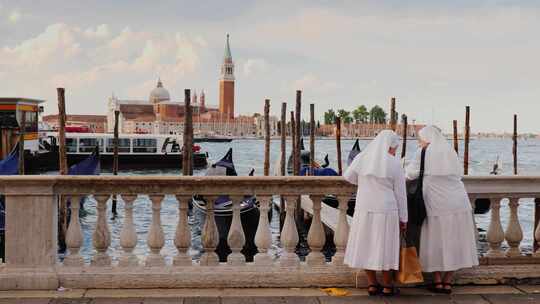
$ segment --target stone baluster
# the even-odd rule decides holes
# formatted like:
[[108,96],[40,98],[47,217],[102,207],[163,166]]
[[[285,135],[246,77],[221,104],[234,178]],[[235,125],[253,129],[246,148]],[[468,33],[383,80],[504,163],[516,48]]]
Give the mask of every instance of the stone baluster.
[[311,251],[310,252],[306,259],[308,265],[312,266],[325,264],[325,257],[321,250],[326,242],[324,228],[321,219],[321,203],[324,196],[317,196],[313,195],[310,197],[313,203],[313,216],[311,226],[308,235],[307,240]]
[[189,202],[192,196],[185,196],[177,195],[178,205],[178,221],[176,229],[174,243],[177,249],[178,253],[174,258],[173,263],[176,266],[188,266],[192,265],[192,260],[188,253],[188,251],[191,245],[191,234],[190,229],[188,225],[188,212]]
[[[83,243],[83,236],[82,231],[79,220],[79,216],[80,202],[81,196],[72,196],[71,199],[71,206],[70,208],[71,212],[71,216],[66,235],[66,244],[69,254],[65,258],[63,262],[65,266],[84,266],[84,261],[83,257],[79,253],[81,247]],[[62,196],[62,199],[66,199],[66,196]]]
[[152,221],[148,235],[147,239],[147,243],[150,250],[150,254],[146,257],[145,265],[150,267],[157,266],[165,266],[165,261],[164,257],[160,253],[163,247],[165,242],[164,237],[164,232],[161,223],[160,210],[161,212],[161,204],[163,200],[164,196],[162,195],[150,195],[150,199],[152,203]]
[[111,266],[111,258],[108,254],[107,251],[111,243],[111,238],[107,220],[107,202],[110,198],[110,195],[93,195],[97,202],[97,219],[96,226],[95,230],[93,234],[93,245],[97,253],[93,257],[91,261],[91,266]]
[[219,235],[216,224],[214,216],[214,203],[218,196],[206,196],[207,201],[206,206],[206,216],[205,221],[202,232],[202,243],[204,251],[200,259],[200,265],[205,266],[214,266],[219,265],[219,260],[218,256],[215,252],[217,246],[219,242]]
[[349,229],[349,225],[347,219],[347,214],[348,202],[350,198],[350,195],[346,196],[338,196],[337,198],[339,202],[339,210],[338,221],[336,229],[334,236],[334,242],[336,246],[336,252],[331,262],[335,265],[343,265],[344,258],[346,246],[348,241]]
[[509,246],[506,252],[506,256],[511,257],[521,256],[520,245],[523,238],[523,234],[518,215],[519,202],[519,198],[510,198],[509,206],[510,210],[509,221],[505,233],[505,238]]
[[133,220],[133,204],[137,196],[135,195],[122,195],[122,199],[124,202],[124,220],[120,235],[120,244],[123,250],[123,253],[119,259],[119,266],[124,267],[128,267],[135,266],[139,265],[139,261],[137,257],[133,252],[137,244],[137,236]]
[[[537,248],[533,255],[535,257],[540,257],[540,216],[539,218],[539,222],[536,223],[537,225],[534,232],[534,240],[536,241],[537,247]],[[535,202],[535,210],[537,210],[539,209],[540,199],[536,197]]]
[[504,232],[501,224],[500,217],[500,210],[501,198],[490,198],[491,213],[491,217],[490,222],[487,233],[487,240],[489,244],[489,249],[486,255],[488,257],[504,257],[505,255],[501,249],[501,245],[504,240]]
[[299,265],[299,259],[295,251],[299,240],[298,232],[294,218],[296,206],[297,195],[285,195],[286,203],[286,215],[284,224],[282,229],[281,236],[281,244],[284,250],[283,251],[279,261],[280,265],[285,266],[295,266]]
[[229,231],[227,238],[227,242],[232,252],[227,258],[227,263],[230,265],[240,266],[241,265],[245,265],[245,258],[241,251],[245,244],[245,236],[242,225],[240,212],[241,210],[241,204],[244,196],[231,196],[232,204],[232,208],[233,214],[231,223]]
[[268,213],[271,207],[272,200],[272,196],[257,196],[260,203],[259,211],[260,213],[259,221],[255,237],[255,243],[257,247],[258,251],[254,258],[255,264],[260,265],[271,265],[273,262],[271,257],[268,253],[268,249],[270,248],[272,239],[271,238],[270,226],[268,217]]

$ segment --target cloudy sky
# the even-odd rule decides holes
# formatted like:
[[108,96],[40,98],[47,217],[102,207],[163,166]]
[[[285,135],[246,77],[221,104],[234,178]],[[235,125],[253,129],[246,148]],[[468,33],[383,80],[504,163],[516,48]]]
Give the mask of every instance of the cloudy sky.
[[540,132],[540,1],[534,1],[397,0],[383,1],[140,1],[134,0],[96,1],[14,1],[0,0],[0,96],[22,96],[46,99],[46,113],[56,113],[56,87],[66,87],[68,113],[106,113],[106,99],[113,94],[124,99],[146,99],[159,75],[174,100],[182,100],[184,88],[205,89],[208,103],[217,105],[219,68],[222,59],[226,32],[230,33],[233,57],[236,64],[236,109],[243,114],[261,112],[264,98],[272,99],[272,112],[278,114],[281,102],[287,101],[292,107],[296,88],[303,90],[305,115],[309,108],[308,103],[315,103],[318,117],[328,108],[352,109],[361,104],[388,106],[390,96],[397,96],[399,112],[419,121],[437,124],[448,130],[453,118],[463,122],[465,105],[472,106],[472,131],[512,131],[512,113],[520,115],[520,132]]

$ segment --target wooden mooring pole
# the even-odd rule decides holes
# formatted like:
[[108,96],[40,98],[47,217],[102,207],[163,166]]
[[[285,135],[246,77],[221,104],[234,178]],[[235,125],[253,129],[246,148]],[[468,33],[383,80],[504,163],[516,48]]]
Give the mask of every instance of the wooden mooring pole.
[[270,114],[269,116],[270,108],[270,100],[266,98],[265,103],[264,109],[265,129],[265,140],[264,161],[264,176],[269,176],[270,164]]
[[19,175],[24,175],[25,173],[25,162],[24,151],[25,141],[24,137],[25,133],[26,117],[26,112],[22,110],[21,125],[20,123],[19,134],[19,147],[18,145],[19,151],[19,158],[18,171]]
[[470,129],[470,106],[466,106],[465,128],[464,149],[464,175],[468,175],[469,167],[469,149]]
[[[58,118],[59,122],[58,133],[59,168],[59,175],[67,175],[68,166],[67,161],[65,131],[66,120],[65,101],[65,88],[57,88],[58,104]],[[65,239],[67,230],[67,206],[66,197],[63,196],[59,196],[58,240],[60,252],[64,252],[66,249]]]
[[457,120],[453,120],[453,141],[454,149],[459,156],[458,134],[458,131]]
[[280,175],[285,177],[286,173],[286,142],[287,132],[286,113],[286,109],[287,105],[284,101],[282,104],[281,111],[281,135],[280,133],[281,139],[281,145],[280,166]]
[[315,106],[312,102],[312,104],[310,104],[310,164],[311,170],[310,175],[313,175],[313,170],[315,163]]
[[191,169],[192,165],[192,153],[193,149],[192,136],[192,111],[190,101],[191,103],[191,94],[190,89],[185,89],[185,110],[184,125],[183,140],[182,163],[182,172],[184,176],[189,176],[193,174]]
[[[286,168],[287,168],[286,164],[287,160],[286,155],[286,145],[287,129],[287,125],[286,118],[287,120],[286,112],[287,104],[283,101],[281,109],[281,144],[280,167],[280,175],[284,177],[287,173]],[[284,224],[285,218],[285,201],[283,196],[280,196],[279,216],[280,224],[280,231]]]
[[341,176],[343,172],[342,171],[342,166],[341,147],[341,118],[337,116],[335,121],[336,123],[336,140],[337,154],[338,170],[338,174]]
[[[119,167],[118,161],[119,155],[118,157],[119,135],[119,111],[115,109],[114,114],[115,119],[114,123],[114,127],[113,150],[113,175],[118,175],[118,165]],[[113,218],[114,220],[117,216],[117,203],[118,195],[116,194],[117,195],[113,195],[112,204],[112,212]]]
[[396,123],[397,125],[396,118],[396,98],[392,96],[391,101],[390,120],[390,126],[391,130],[396,131]]
[[300,174],[301,164],[301,140],[303,136],[301,133],[301,96],[302,92],[298,89],[296,92],[296,100],[295,123],[296,123],[295,127],[296,136],[295,140],[296,150],[296,154],[297,154],[295,166],[296,174],[294,175],[298,175]]
[[518,167],[517,156],[518,134],[517,131],[517,116],[518,115],[514,114],[513,121],[513,150],[512,148],[513,154],[513,169],[514,175],[518,175],[518,170],[517,165]]
[[290,111],[290,115],[291,133],[291,139],[292,153],[291,151],[292,159],[292,173],[293,175],[297,175],[296,168],[296,161],[297,155],[296,148],[297,150],[296,141],[296,124],[294,115],[294,111]]
[[406,154],[407,142],[408,121],[407,115],[403,114],[402,118],[403,124],[403,128],[402,141],[403,141],[402,145],[401,158],[405,158]]

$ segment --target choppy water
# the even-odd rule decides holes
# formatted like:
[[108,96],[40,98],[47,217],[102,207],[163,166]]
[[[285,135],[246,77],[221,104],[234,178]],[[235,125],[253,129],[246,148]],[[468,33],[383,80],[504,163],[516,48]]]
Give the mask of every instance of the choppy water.
[[[232,146],[235,165],[239,175],[247,175],[253,167],[256,175],[262,175],[264,156],[264,140],[236,140],[230,143],[201,143],[203,151],[208,151],[210,156],[209,163],[219,160]],[[499,156],[502,163],[502,175],[512,175],[512,141],[507,139],[480,139],[471,141],[470,146],[470,175],[488,175]],[[138,243],[135,249],[136,254],[142,256],[148,252],[146,240],[151,222],[151,203],[147,196],[139,196],[134,204],[134,218],[138,239]],[[540,175],[540,140],[519,140],[518,153],[518,169],[520,174],[529,175]],[[177,253],[173,243],[177,219],[177,202],[174,196],[167,196],[162,204],[161,219],[166,241],[162,253],[169,258]],[[95,201],[90,197],[85,204],[86,210],[90,213],[81,220],[84,237],[84,243],[81,251],[85,259],[89,260],[93,254],[92,243],[92,234],[94,230],[96,221]],[[527,251],[532,249],[534,208],[532,200],[522,200],[519,210],[519,218],[522,225],[524,237],[521,247]],[[118,218],[111,220],[110,202],[108,210],[109,223],[112,239],[110,253],[116,259],[122,251],[119,240],[123,219],[123,201],[118,201]],[[334,140],[316,140],[316,158],[321,161],[328,152],[332,168],[337,168],[336,149]],[[193,238],[193,245],[190,252],[196,259],[200,252],[200,227],[201,217],[190,215],[190,222]],[[273,242],[271,251],[275,257],[279,254],[279,222],[277,216],[273,216],[271,223]],[[120,172],[120,175],[179,175],[181,170],[169,170],[139,171]],[[280,153],[280,142],[276,140],[271,142],[271,171],[279,159]],[[342,157],[345,169],[347,156],[354,143],[354,140],[342,140]],[[480,229],[487,230],[489,223],[490,213],[475,216]],[[507,224],[509,213],[507,203],[503,202],[501,209],[501,220],[504,228]],[[412,158],[417,148],[416,141],[410,140],[407,144],[407,158]],[[196,170],[194,175],[203,175],[206,170]],[[485,251],[487,244],[481,241],[481,252]],[[364,139],[361,143],[361,148],[365,147],[369,141]],[[481,240],[485,239],[485,232],[480,233]],[[463,143],[460,142],[459,152],[463,151]],[[287,150],[289,155],[291,147],[288,142]]]

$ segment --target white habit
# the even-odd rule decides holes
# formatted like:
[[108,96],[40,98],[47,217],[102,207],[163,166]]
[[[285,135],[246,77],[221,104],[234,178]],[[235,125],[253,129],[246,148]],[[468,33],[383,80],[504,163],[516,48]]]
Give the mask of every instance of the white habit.
[[386,130],[381,132],[368,146],[364,151],[357,155],[351,165],[344,174],[344,178],[351,183],[358,185],[355,210],[345,254],[344,262],[351,267],[377,271],[399,269],[400,230],[399,221],[407,223],[407,212],[405,182],[405,175],[398,159],[388,153],[389,147],[398,147],[400,138],[392,131]]
[[[440,131],[435,126],[426,126],[418,134],[423,141],[430,143],[426,150],[423,189],[423,194],[427,213],[427,217],[421,228],[420,247],[420,263],[424,272],[445,271],[453,271],[478,265],[478,260],[476,242],[476,228],[474,224],[471,205],[463,183],[461,179],[461,166],[457,155]],[[416,159],[407,166],[407,179],[415,179],[419,176],[421,149],[417,151]]]

